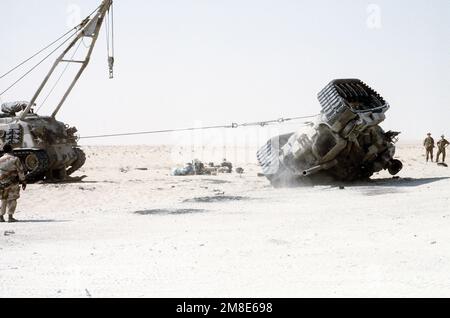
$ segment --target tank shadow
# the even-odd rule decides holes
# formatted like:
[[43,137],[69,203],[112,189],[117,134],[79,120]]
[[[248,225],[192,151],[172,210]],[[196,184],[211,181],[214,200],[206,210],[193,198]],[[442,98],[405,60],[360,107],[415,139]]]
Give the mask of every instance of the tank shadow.
[[102,181],[93,181],[75,180],[66,180],[62,181],[41,181],[35,184],[48,185],[56,185],[61,184],[59,185],[68,184],[99,184],[108,183],[113,184],[118,183],[118,182],[106,180]]
[[207,212],[206,210],[202,209],[151,209],[149,210],[135,211],[134,214],[143,215],[175,215],[190,214],[203,213]]
[[395,177],[391,178],[371,179],[360,181],[348,182],[332,180],[332,178],[323,176],[313,179],[305,179],[307,178],[292,181],[288,181],[274,187],[279,188],[308,188],[316,186],[329,186],[333,188],[337,187],[342,188],[349,187],[347,188],[356,187],[415,187],[450,179],[450,177],[440,177],[418,178],[397,178]]
[[19,220],[18,224],[19,223],[63,223],[68,222],[70,221],[61,220],[57,220],[43,219],[41,220]]
[[43,180],[37,183],[40,184],[61,184],[80,183],[87,183],[87,182],[83,180],[88,177],[85,175],[78,177],[67,177],[66,179],[60,180],[57,179],[53,180]]
[[353,183],[340,183],[335,186],[341,186],[354,187],[365,186],[363,187],[372,186],[370,187],[377,186],[400,187],[415,187],[433,183],[438,182],[444,180],[450,179],[450,177],[431,177],[427,178],[391,178],[371,179],[367,181],[361,181]]

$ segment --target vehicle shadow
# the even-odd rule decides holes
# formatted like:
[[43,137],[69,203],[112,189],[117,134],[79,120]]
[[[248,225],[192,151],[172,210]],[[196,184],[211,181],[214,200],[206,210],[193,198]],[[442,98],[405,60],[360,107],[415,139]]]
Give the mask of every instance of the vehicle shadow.
[[18,224],[19,223],[65,223],[70,221],[64,220],[56,220],[46,219],[43,219],[39,220],[19,220]]
[[277,188],[297,188],[301,187],[308,188],[316,186],[327,186],[331,188],[336,188],[371,187],[416,187],[441,181],[450,179],[450,177],[439,177],[417,178],[404,178],[396,177],[375,179],[371,179],[360,181],[348,182],[332,180],[330,177],[322,177],[313,179],[301,179],[294,182],[287,182]]
[[450,177],[431,177],[427,178],[389,178],[373,179],[363,182],[350,183],[346,184],[345,183],[341,184],[349,187],[368,186],[401,187],[416,187],[437,182],[445,180],[450,179]]
[[94,181],[75,180],[66,180],[64,181],[42,181],[35,184],[46,185],[58,185],[77,184],[102,184],[107,183],[114,184],[119,182],[107,180],[102,181],[98,181],[92,180]]

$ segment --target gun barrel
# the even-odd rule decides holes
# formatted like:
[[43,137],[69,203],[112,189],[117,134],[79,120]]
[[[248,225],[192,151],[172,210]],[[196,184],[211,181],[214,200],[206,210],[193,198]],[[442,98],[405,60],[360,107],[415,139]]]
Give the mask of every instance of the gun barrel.
[[320,165],[315,166],[311,168],[304,170],[302,174],[304,177],[312,175],[318,172],[323,170],[327,170],[332,168],[337,165],[338,162],[335,158],[335,160],[324,163]]

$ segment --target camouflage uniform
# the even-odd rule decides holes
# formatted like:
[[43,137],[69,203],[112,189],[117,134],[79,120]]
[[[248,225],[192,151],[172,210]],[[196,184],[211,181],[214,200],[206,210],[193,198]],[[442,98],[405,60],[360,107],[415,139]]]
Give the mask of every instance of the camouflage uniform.
[[450,143],[444,138],[442,138],[442,139],[438,141],[437,146],[438,146],[437,159],[436,161],[439,162],[439,158],[442,153],[442,162],[445,162],[446,154],[446,148]]
[[435,145],[434,139],[429,135],[424,141],[424,146],[426,150],[426,159],[427,163],[430,157],[432,162],[433,160],[433,152]]
[[11,216],[14,214],[17,204],[17,200],[20,196],[20,183],[25,182],[25,178],[24,169],[20,159],[11,154],[7,153],[0,158],[0,188],[1,204],[0,215],[3,217],[8,209],[8,215]]

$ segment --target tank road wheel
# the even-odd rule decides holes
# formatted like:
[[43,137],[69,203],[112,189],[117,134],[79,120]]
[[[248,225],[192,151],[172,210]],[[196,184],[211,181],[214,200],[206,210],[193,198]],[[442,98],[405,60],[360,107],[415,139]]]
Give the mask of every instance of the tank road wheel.
[[77,155],[77,159],[76,160],[72,165],[66,172],[67,176],[69,176],[71,175],[78,170],[85,164],[86,160],[86,156],[84,152],[80,149],[78,148],[74,148],[74,152],[75,151]]
[[29,171],[33,171],[38,168],[39,164],[39,159],[35,153],[29,153],[31,154],[27,155],[24,161],[25,165],[28,170]]
[[42,150],[15,150],[14,153],[21,161],[24,167],[27,172],[26,179],[28,183],[32,183],[43,180],[45,179],[45,175],[49,166],[50,161],[48,156],[46,152]]

